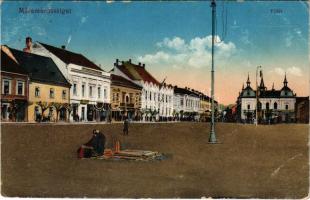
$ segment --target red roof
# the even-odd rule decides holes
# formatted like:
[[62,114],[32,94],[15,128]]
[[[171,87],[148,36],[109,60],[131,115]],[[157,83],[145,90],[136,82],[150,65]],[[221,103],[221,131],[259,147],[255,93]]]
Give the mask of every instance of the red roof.
[[132,82],[121,76],[116,75],[112,74],[111,75],[111,82],[112,80],[111,84],[112,86],[115,85],[126,87],[127,87],[140,90],[142,89],[142,87]]
[[49,45],[39,42],[42,46],[43,46],[49,51],[58,57],[64,62],[67,64],[71,63],[74,64],[86,67],[97,70],[103,71],[101,68],[89,60],[81,54],[76,53],[60,48],[59,48]]
[[146,70],[144,66],[137,65],[133,64],[130,62],[124,62],[120,65],[117,65],[117,68],[130,78],[132,80],[142,80],[145,82],[153,83],[154,84],[159,85],[160,83]]

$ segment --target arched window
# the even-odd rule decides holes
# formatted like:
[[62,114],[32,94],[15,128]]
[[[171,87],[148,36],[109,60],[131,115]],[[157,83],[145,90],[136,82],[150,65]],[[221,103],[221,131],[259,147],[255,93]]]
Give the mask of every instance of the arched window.
[[285,108],[287,111],[288,109],[288,105],[286,103]]
[[248,104],[247,107],[248,110],[250,110],[250,104]]
[[269,110],[269,103],[267,101],[266,106],[266,110]]
[[277,102],[275,102],[274,105],[274,110],[277,110]]

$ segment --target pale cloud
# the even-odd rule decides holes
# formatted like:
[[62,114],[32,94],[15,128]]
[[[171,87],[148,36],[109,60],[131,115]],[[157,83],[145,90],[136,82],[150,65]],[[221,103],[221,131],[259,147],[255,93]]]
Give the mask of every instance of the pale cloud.
[[159,47],[166,47],[177,50],[185,50],[187,48],[185,44],[185,41],[182,39],[178,37],[174,37],[171,41],[169,38],[166,38],[162,41],[157,43],[156,45]]
[[288,67],[287,72],[290,74],[296,76],[302,76],[302,70],[300,68],[293,66],[289,68]]
[[282,76],[285,74],[285,70],[279,67],[278,67],[274,69],[274,72],[279,75]]
[[[167,65],[174,68],[179,69],[187,67],[198,68],[209,66],[211,65],[211,55],[212,37],[211,35],[204,37],[196,37],[187,42],[183,39],[179,37],[169,38],[165,38],[161,41],[156,44],[161,50],[153,54],[147,54],[143,56],[138,56],[138,61],[147,63],[148,64],[158,64]],[[231,42],[225,42],[221,41],[220,37],[216,35],[215,40],[215,55],[217,59],[225,59],[230,57],[236,50],[236,46]]]
[[293,66],[285,69],[278,67],[277,67],[270,71],[271,74],[276,74],[282,76],[286,75],[284,74],[286,73],[290,75],[299,77],[303,75],[302,72],[301,68]]
[[146,54],[146,55],[142,57],[138,57],[138,60],[141,61],[148,63],[158,63],[163,61],[167,61],[169,59],[170,55],[164,52],[160,51],[155,54]]

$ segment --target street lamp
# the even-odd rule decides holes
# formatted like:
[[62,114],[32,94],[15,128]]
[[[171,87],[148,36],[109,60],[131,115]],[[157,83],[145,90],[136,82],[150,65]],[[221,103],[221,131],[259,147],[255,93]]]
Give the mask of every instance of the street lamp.
[[257,79],[258,73],[258,69],[261,69],[261,66],[257,66],[256,71],[256,120],[255,124],[257,127],[258,123],[258,86]]
[[214,46],[215,24],[216,6],[215,0],[212,0],[211,4],[212,12],[212,55],[211,59],[212,57],[211,81],[211,102],[212,100],[211,107],[211,127],[209,139],[209,143],[213,144],[218,142],[217,141],[215,132],[214,121],[214,111],[215,107],[214,106]]

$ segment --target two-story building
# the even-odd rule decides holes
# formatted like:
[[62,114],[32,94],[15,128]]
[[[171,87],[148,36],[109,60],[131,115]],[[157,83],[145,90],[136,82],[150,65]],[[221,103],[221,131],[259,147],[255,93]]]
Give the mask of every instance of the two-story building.
[[200,102],[200,98],[201,96],[196,92],[186,87],[187,88],[182,88],[175,86],[174,89],[174,106],[173,106],[178,119],[183,120],[199,120]]
[[[268,90],[264,83],[263,77],[261,77],[260,85],[258,86],[257,91],[252,89],[250,79],[248,75],[248,77],[245,88],[243,87],[238,97],[237,102],[239,116],[239,120],[250,123],[253,123],[256,117],[256,107],[257,109],[258,121],[262,123],[292,122],[296,121],[295,120],[295,110],[296,94],[288,87],[288,83],[286,75],[284,76],[283,86],[280,90],[276,90],[272,85],[272,89]],[[256,98],[256,93],[258,90],[257,96]]]
[[1,88],[1,121],[28,121],[27,111],[28,93],[29,79],[27,71],[22,68],[8,47],[1,45],[1,80],[0,84]]
[[132,63],[130,58],[129,61],[123,61],[119,63],[118,59],[116,59],[116,63],[114,63],[113,73],[116,75],[121,76],[128,80],[129,80],[142,87],[141,102],[141,106],[142,116],[143,120],[153,119],[160,120],[166,120],[172,118],[173,114],[173,87],[164,83],[161,83],[154,78],[146,69],[144,64],[140,63],[137,65]]
[[122,120],[127,117],[132,120],[139,120],[141,116],[140,117],[141,99],[141,95],[142,87],[123,77],[117,75],[111,74],[111,103],[112,119],[117,121]]
[[70,90],[70,103],[73,111],[70,119],[77,121],[102,121],[107,120],[110,113],[110,86],[111,82],[110,77],[110,73],[106,72],[94,63],[81,54],[70,51],[63,46],[60,48],[39,42],[36,42],[33,46],[32,51],[37,54],[47,56],[51,58],[68,81],[72,86]]
[[22,68],[28,73],[30,81],[29,84],[28,112],[28,121],[32,122],[44,120],[49,121],[58,121],[59,119],[66,120],[68,116],[68,112],[65,106],[69,104],[70,95],[69,93],[70,89],[70,85],[65,78],[51,58],[25,52],[10,48],[10,50]]

